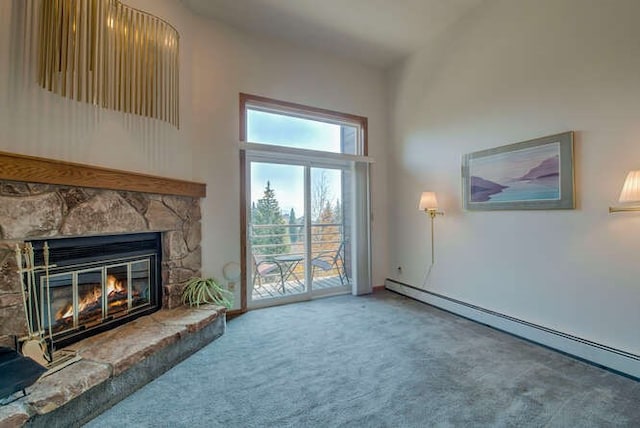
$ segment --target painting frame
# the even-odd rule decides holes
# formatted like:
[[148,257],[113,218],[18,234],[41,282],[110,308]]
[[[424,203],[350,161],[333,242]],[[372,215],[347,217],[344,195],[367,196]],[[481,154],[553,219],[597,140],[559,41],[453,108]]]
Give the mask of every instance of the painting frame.
[[575,209],[574,148],[574,131],[562,133],[466,154],[462,157],[463,208],[470,211]]

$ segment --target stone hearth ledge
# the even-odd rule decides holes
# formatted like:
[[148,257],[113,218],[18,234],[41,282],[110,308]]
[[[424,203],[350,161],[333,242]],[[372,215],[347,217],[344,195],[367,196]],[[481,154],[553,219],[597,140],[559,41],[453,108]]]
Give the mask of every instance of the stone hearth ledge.
[[226,309],[218,306],[206,305],[197,308],[181,307],[168,310],[162,310],[76,343],[66,348],[76,350],[83,359],[41,379],[27,389],[28,395],[8,405],[0,407],[0,427],[39,426],[74,426],[88,421],[223,334],[226,326]]

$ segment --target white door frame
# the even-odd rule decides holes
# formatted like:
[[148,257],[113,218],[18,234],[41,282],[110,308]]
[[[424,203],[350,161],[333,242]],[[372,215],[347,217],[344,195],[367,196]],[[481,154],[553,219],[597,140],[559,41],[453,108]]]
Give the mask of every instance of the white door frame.
[[247,307],[252,309],[309,300],[315,297],[349,293],[352,289],[350,285],[321,290],[314,290],[311,263],[312,248],[311,233],[312,220],[310,215],[311,209],[311,184],[310,180],[311,168],[321,168],[347,170],[351,170],[350,162],[346,162],[342,159],[301,159],[300,155],[288,156],[278,150],[277,155],[273,153],[257,153],[247,152],[245,160],[247,166],[245,170],[245,186],[246,228],[246,266],[253,266],[252,260],[253,254],[250,240],[251,210],[251,171],[253,162],[298,166],[302,166],[304,170],[304,199],[305,211],[304,215],[305,245],[305,257],[304,261],[305,271],[305,292],[279,297],[267,298],[254,301],[252,297],[253,291],[253,269],[246,269]]

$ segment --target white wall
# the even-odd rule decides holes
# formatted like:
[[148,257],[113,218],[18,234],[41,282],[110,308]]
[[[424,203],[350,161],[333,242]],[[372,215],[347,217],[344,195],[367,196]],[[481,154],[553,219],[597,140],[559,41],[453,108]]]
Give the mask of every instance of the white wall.
[[386,273],[387,258],[386,163],[385,158],[387,137],[386,82],[384,73],[341,58],[242,33],[220,23],[195,16],[178,1],[164,0],[127,0],[127,4],[160,16],[174,25],[180,33],[180,81],[181,125],[179,131],[162,122],[96,108],[48,93],[33,83],[34,64],[26,63],[18,48],[23,37],[20,31],[19,0],[0,0],[0,150],[205,182],[208,196],[203,200],[203,270],[206,275],[222,276],[221,270],[226,261],[240,261],[238,118],[238,92],[244,92],[369,117],[369,154],[377,159],[373,176],[374,210],[374,284],[382,284]]
[[[463,301],[636,354],[640,354],[640,262],[640,214],[608,214],[607,207],[615,203],[628,169],[640,169],[640,28],[637,24],[640,8],[638,1],[544,0],[499,0],[486,2],[391,72],[393,141],[390,150],[390,277],[422,288],[430,258],[428,217],[416,209],[421,190],[435,190],[447,215],[436,219],[436,263],[425,288]],[[460,167],[462,154],[575,129],[576,133],[575,158],[578,209],[558,211],[466,212],[462,210]]]
[[[0,0],[0,150],[16,153],[97,165],[176,178],[193,179],[192,167],[194,146],[190,134],[192,128],[190,114],[184,114],[191,110],[191,82],[187,79],[181,80],[181,129],[179,130],[164,122],[104,109],[71,100],[46,91],[36,84],[37,63],[32,55],[37,53],[37,40],[23,24],[24,12],[28,6],[37,10],[37,1]],[[154,2],[157,7],[166,4],[165,10],[173,13],[172,17],[178,27],[185,27],[191,16],[177,4]],[[181,70],[190,70],[191,46],[189,35],[185,34],[181,49]]]
[[[216,196],[205,201],[206,211],[212,214],[205,222],[207,232],[206,245],[214,251],[226,251],[230,257],[239,253],[238,191],[239,185],[237,142],[239,137],[238,120],[238,91],[369,117],[369,154],[377,160],[372,185],[376,196],[373,209],[376,219],[373,226],[374,260],[381,260],[374,264],[373,284],[382,284],[386,273],[387,242],[386,175],[387,112],[385,102],[386,81],[383,73],[327,55],[302,50],[276,42],[243,34],[222,25],[212,25],[213,21],[201,19],[197,21],[195,50],[199,53],[194,57],[193,80],[200,83],[194,94],[194,117],[198,126],[195,138],[202,154],[204,179],[211,184],[209,188]],[[234,243],[231,251],[218,247],[222,243]]]

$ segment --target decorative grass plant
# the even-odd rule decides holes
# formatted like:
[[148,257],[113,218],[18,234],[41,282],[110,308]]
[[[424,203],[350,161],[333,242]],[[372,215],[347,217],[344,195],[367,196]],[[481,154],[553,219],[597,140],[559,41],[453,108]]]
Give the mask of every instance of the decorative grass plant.
[[198,307],[202,304],[211,303],[223,306],[229,309],[233,306],[233,294],[224,288],[213,278],[209,278],[193,277],[187,281],[186,285],[182,293],[182,299],[183,303]]

